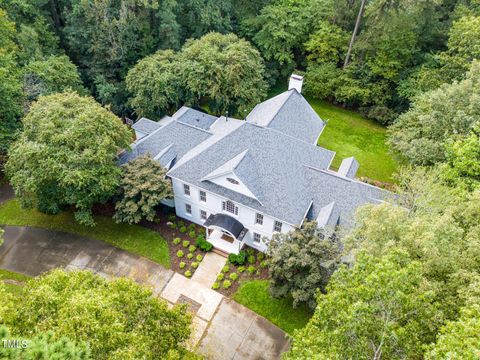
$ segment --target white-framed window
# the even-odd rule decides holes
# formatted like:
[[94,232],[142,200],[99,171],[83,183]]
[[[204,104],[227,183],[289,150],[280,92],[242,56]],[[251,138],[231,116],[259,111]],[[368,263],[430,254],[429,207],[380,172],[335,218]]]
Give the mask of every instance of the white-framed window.
[[207,197],[205,196],[207,196],[205,191],[200,191],[199,193],[199,197],[201,202],[206,202],[207,200],[206,201]]
[[229,201],[223,201],[222,204],[222,210],[225,211],[229,212],[235,215],[238,215],[238,206],[236,206],[233,202]]
[[263,225],[263,215],[259,213],[256,213],[255,222],[255,224]]
[[253,242],[256,244],[260,244],[261,240],[261,235],[258,233],[253,233]]
[[275,220],[274,225],[273,231],[276,232],[281,232],[282,228],[282,223],[278,221],[276,221]]
[[183,184],[184,192],[185,195],[190,196],[190,186],[187,184]]
[[207,220],[207,212],[204,210],[200,210],[200,216],[201,220]]
[[192,208],[190,204],[185,204],[185,208],[186,214],[191,215],[192,213]]

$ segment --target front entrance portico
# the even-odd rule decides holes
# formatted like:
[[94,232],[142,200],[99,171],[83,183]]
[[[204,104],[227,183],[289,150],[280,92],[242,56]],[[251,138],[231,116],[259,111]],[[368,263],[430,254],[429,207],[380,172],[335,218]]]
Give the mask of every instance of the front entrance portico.
[[207,239],[214,247],[229,254],[230,253],[238,254],[243,246],[244,242],[243,239],[248,231],[237,219],[225,214],[211,214],[204,224],[206,229]]

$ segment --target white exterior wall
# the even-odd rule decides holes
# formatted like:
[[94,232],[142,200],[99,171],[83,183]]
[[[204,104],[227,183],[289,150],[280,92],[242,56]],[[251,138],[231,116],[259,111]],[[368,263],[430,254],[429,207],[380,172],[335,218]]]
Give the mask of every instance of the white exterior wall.
[[[176,179],[172,179],[175,203],[175,207],[177,216],[198,224],[203,226],[203,221],[200,216],[200,210],[205,210],[207,213],[207,217],[211,214],[224,213],[235,218],[243,224],[243,226],[249,230],[243,240],[248,245],[261,251],[266,251],[266,245],[262,242],[256,245],[253,241],[253,233],[259,233],[262,237],[272,238],[274,223],[275,219],[270,216],[262,213],[263,217],[263,225],[255,224],[256,211],[240,204],[234,202],[238,209],[238,216],[222,210],[222,201],[229,200],[199,188],[190,184],[190,197],[184,194],[183,182]],[[282,234],[294,229],[291,225],[282,222]],[[200,200],[200,190],[206,191],[207,201],[202,203]],[[192,208],[192,215],[187,214],[185,204],[190,204]]]

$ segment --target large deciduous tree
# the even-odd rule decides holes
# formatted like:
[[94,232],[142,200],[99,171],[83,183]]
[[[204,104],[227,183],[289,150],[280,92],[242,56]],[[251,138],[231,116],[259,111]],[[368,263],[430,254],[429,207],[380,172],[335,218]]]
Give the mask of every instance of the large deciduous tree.
[[118,188],[121,169],[116,165],[117,155],[120,149],[127,148],[131,140],[131,134],[118,118],[89,97],[83,97],[71,91],[42,97],[33,105],[23,121],[24,131],[10,149],[6,169],[12,185],[23,206],[36,207],[43,212],[57,213],[65,206],[73,206],[75,210],[75,217],[80,223],[92,225],[91,207],[93,203],[106,201]]
[[17,334],[28,338],[51,331],[52,338],[57,340],[66,337],[78,343],[88,343],[93,358],[98,360],[111,359],[138,359],[179,358],[187,352],[182,345],[190,336],[191,317],[186,312],[185,307],[177,306],[170,310],[166,302],[153,296],[152,291],[127,279],[107,280],[88,271],[78,272],[66,272],[62,270],[54,270],[49,274],[33,279],[25,286],[22,298],[15,304],[15,308],[9,312],[6,322],[10,329]]
[[343,266],[333,274],[327,288],[326,294],[317,295],[318,305],[313,316],[305,328],[295,332],[291,351],[285,355],[285,359],[307,359],[320,358],[324,359],[345,358],[365,359],[400,358],[406,359],[421,358],[426,344],[434,341],[439,317],[433,302],[433,293],[422,276],[421,266],[420,262],[412,262],[405,252],[396,251],[379,258],[361,252],[352,268]]
[[438,89],[423,94],[417,97],[410,110],[400,116],[390,129],[390,136],[389,141],[393,149],[406,159],[413,164],[430,165],[445,161],[446,157],[445,145],[448,139],[468,135],[476,123],[480,121],[480,110],[478,106],[478,99],[480,95],[480,62],[474,62],[465,80],[451,84],[445,84]]
[[117,222],[137,223],[144,219],[153,221],[155,216],[155,207],[160,204],[161,200],[172,197],[173,193],[170,180],[166,179],[166,171],[158,162],[154,160],[148,155],[144,155],[135,159],[124,166],[122,178],[120,182],[122,197],[115,205],[116,211],[114,218]]
[[315,297],[317,290],[324,290],[328,280],[339,264],[340,256],[340,251],[338,242],[331,238],[323,229],[319,229],[316,222],[305,222],[301,229],[297,229],[287,233],[277,233],[273,235],[272,239],[269,243],[267,253],[269,257],[270,285],[270,292],[275,297],[286,297],[292,295],[295,307],[303,303],[314,309],[316,304]]

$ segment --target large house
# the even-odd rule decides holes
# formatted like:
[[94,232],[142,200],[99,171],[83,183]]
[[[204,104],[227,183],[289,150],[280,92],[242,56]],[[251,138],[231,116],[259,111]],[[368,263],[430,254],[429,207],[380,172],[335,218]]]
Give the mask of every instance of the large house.
[[207,227],[207,240],[226,253],[238,253],[244,244],[265,252],[266,245],[263,239],[270,238],[276,232],[287,232],[302,225],[305,220],[316,220],[319,227],[351,226],[356,208],[364,204],[384,201],[388,192],[355,179],[359,164],[353,157],[344,159],[337,172],[329,169],[336,153],[316,145],[325,125],[301,94],[303,78],[292,74],[289,85],[289,90],[257,105],[244,120],[212,116],[188,107],[182,107],[171,117],[167,116],[157,122],[142,118],[133,125],[137,138],[130,152],[124,152],[120,157],[120,163],[124,164],[142,154],[148,154],[168,170],[167,175],[172,180],[174,199],[168,204],[175,207],[177,216]]

